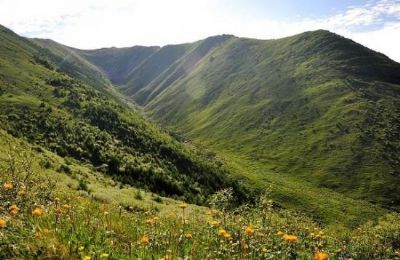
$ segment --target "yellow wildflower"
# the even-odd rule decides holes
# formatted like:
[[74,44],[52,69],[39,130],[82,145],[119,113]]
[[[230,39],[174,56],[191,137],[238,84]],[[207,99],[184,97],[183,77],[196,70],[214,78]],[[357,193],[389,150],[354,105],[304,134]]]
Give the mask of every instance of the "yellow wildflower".
[[12,187],[14,187],[12,182],[8,181],[3,184],[3,188],[6,190],[10,190],[14,188]]
[[100,255],[100,259],[107,258],[109,257],[109,254],[105,253],[103,253]]
[[279,236],[281,236],[285,234],[281,231],[278,231],[277,234]]
[[85,256],[81,259],[84,260],[90,260],[92,258],[89,256]]
[[21,197],[25,197],[26,193],[24,190],[22,190],[18,192],[18,196]]
[[0,219],[0,229],[3,228],[7,227],[6,226],[6,220],[5,220],[1,218]]
[[149,244],[149,237],[145,235],[144,234],[141,238],[140,242],[143,246],[147,246],[145,245]]
[[153,219],[147,219],[145,222],[146,225],[152,225],[153,223]]
[[254,227],[250,225],[251,226],[247,226],[245,229],[245,233],[249,236],[252,236],[255,232],[255,231]]
[[228,240],[232,239],[232,237],[230,233],[227,232],[223,234],[223,237]]
[[221,229],[219,230],[218,231],[218,235],[220,236],[224,236],[225,233],[226,235],[227,231],[225,229]]
[[20,209],[16,204],[14,204],[10,206],[9,209],[10,214],[13,216],[17,215]]
[[220,225],[220,222],[215,220],[210,222],[211,226],[216,227]]
[[188,206],[188,204],[186,203],[183,203],[179,204],[179,207],[183,209],[187,208]]
[[32,215],[36,217],[40,217],[43,213],[43,210],[41,208],[37,207],[32,210]]
[[63,209],[67,210],[71,208],[71,206],[67,204],[65,204],[61,207],[63,207]]
[[328,254],[323,252],[316,252],[314,255],[313,259],[316,260],[328,260]]
[[190,233],[188,233],[184,236],[188,239],[192,239],[193,237],[194,236]]
[[283,238],[282,236],[283,240],[284,240],[291,243],[295,243],[297,240],[298,239],[297,236],[293,235],[291,235],[285,234],[284,236],[283,234]]

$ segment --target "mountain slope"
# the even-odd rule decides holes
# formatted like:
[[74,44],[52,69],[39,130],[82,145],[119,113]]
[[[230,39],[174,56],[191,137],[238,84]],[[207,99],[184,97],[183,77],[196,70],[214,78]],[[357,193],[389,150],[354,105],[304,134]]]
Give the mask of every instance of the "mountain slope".
[[102,70],[114,84],[121,84],[126,82],[129,74],[146,59],[153,54],[158,51],[159,47],[151,47],[135,46],[130,48],[107,48],[96,50],[74,50],[77,52]]
[[306,179],[320,186],[331,188],[358,198],[362,198],[392,206],[400,204],[399,188],[400,160],[399,132],[400,124],[400,65],[381,55],[337,35],[324,31],[317,31],[275,41],[259,41],[248,39],[237,39],[211,53],[188,76],[173,83],[161,94],[146,104],[146,109],[160,122],[170,126],[182,133],[219,149],[233,151],[268,165],[276,172],[287,173]]
[[[217,158],[189,144],[183,144],[144,119],[105,88],[90,85],[85,81],[71,77],[76,73],[91,73],[98,69],[89,66],[81,70],[71,72],[66,70],[70,75],[63,72],[63,64],[57,64],[52,61],[55,57],[62,57],[63,54],[51,52],[59,48],[54,43],[50,49],[45,49],[24,38],[20,37],[4,27],[0,27],[0,127],[15,137],[22,138],[46,148],[63,157],[72,157],[83,163],[88,163],[97,170],[108,174],[121,182],[145,188],[163,195],[171,196],[202,204],[210,194],[224,187],[234,187],[239,201],[247,197],[239,183],[228,178],[228,171],[221,161]],[[75,55],[74,60],[84,65],[88,62]],[[83,74],[81,78],[88,78]]]
[[149,115],[161,123],[222,153],[227,152],[243,156],[249,161],[256,160],[270,171],[307,180],[318,186],[330,188],[351,196],[394,207],[400,205],[399,185],[400,163],[399,125],[400,117],[399,105],[400,65],[383,56],[352,41],[332,33],[320,30],[282,39],[265,41],[224,36],[209,37],[205,40],[190,44],[163,47],[133,69],[129,79],[119,88],[145,108]]
[[107,76],[96,66],[91,63],[81,56],[73,49],[48,39],[39,39],[31,39],[32,42],[41,47],[39,48],[37,56],[39,57],[43,57],[50,60],[59,70],[64,72],[83,81],[88,84],[95,86],[99,89],[110,88],[111,83]]

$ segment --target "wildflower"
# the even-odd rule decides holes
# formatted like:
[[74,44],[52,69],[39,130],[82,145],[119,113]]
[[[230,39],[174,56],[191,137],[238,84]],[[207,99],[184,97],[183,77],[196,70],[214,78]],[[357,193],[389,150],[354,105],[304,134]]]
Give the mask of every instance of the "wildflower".
[[278,231],[277,234],[279,236],[281,236],[285,234],[281,231]]
[[84,250],[84,246],[80,246],[78,249],[79,251],[83,251]]
[[216,220],[210,222],[211,226],[215,227],[219,226],[220,222],[218,221],[214,221]]
[[255,232],[255,231],[254,227],[250,225],[251,226],[247,226],[245,229],[245,233],[249,236],[252,236]]
[[43,213],[43,210],[41,208],[37,207],[36,208],[32,210],[32,215],[36,217],[40,217]]
[[110,255],[106,253],[102,253],[100,256],[100,259],[104,258],[108,258],[109,256]]
[[153,221],[156,222],[160,220],[161,219],[157,216],[153,218]]
[[291,243],[295,243],[297,240],[298,239],[297,236],[293,235],[290,235],[286,234],[284,235],[283,235],[282,239],[286,241]]
[[190,233],[188,233],[184,236],[188,239],[192,239],[193,237],[194,236]]
[[61,208],[57,208],[55,211],[56,214],[59,215],[63,212]]
[[152,225],[153,223],[153,219],[147,219],[145,222],[146,225]]
[[223,237],[228,240],[231,240],[232,238],[231,234],[227,232],[223,234]]
[[63,207],[63,209],[67,210],[71,208],[71,206],[67,204],[65,204],[61,207]]
[[57,197],[55,197],[54,200],[55,202],[59,202],[61,200]]
[[92,258],[89,256],[85,256],[81,259],[86,260],[90,260]]
[[188,204],[186,203],[183,203],[179,204],[179,207],[183,209],[187,208],[188,206]]
[[43,230],[42,228],[42,233],[47,234],[49,233],[49,229],[48,228],[44,228]]
[[7,183],[6,181],[3,185],[3,187],[5,190],[9,190],[13,189],[14,186],[13,186],[12,182],[7,181]]
[[147,246],[145,245],[149,244],[149,237],[145,235],[144,234],[141,238],[140,242],[143,246]]
[[225,233],[226,235],[227,231],[225,229],[221,229],[219,230],[218,231],[218,235],[220,236],[224,236]]
[[6,226],[6,221],[4,219],[0,218],[0,229],[7,227]]
[[20,209],[16,204],[14,204],[10,206],[9,209],[10,214],[13,216],[17,215]]
[[328,260],[328,254],[323,252],[316,252],[314,255],[313,259],[316,260]]
[[171,256],[169,256],[168,254],[166,255],[161,259],[164,260],[168,260],[172,259]]
[[22,190],[18,192],[18,196],[21,197],[25,197],[26,196],[26,192],[23,190]]

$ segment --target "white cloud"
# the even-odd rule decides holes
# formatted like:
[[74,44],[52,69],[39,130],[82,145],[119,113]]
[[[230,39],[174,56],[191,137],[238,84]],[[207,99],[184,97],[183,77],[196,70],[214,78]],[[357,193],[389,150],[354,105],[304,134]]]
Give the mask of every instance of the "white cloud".
[[189,0],[112,0],[56,0],[0,0],[0,23],[24,35],[45,38],[50,38],[68,45],[80,48],[95,48],[111,46],[152,45],[161,45],[199,40],[208,36],[223,33],[229,33],[244,37],[250,37],[266,39],[283,37],[309,30],[322,29],[327,29],[353,39],[369,47],[384,53],[400,62],[400,30],[400,0],[380,0],[356,7],[351,7],[337,14],[319,19],[302,19],[295,22],[282,21],[256,17],[240,12],[239,8],[233,8],[230,0],[203,0],[199,1]]

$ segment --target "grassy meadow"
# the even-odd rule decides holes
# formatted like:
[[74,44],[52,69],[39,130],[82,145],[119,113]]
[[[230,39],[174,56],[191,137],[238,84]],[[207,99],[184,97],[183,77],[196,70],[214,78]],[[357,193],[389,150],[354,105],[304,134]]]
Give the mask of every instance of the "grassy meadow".
[[[202,207],[162,197],[124,185],[95,172],[92,168],[77,164],[72,160],[66,163],[64,159],[46,150],[37,151],[37,149],[2,132],[1,146],[0,229],[0,258],[77,259],[277,259],[391,259],[400,258],[400,216],[396,214],[388,214],[376,221],[367,222],[354,229],[325,227],[309,218],[293,211],[277,207],[271,198],[272,188],[261,194],[254,204],[235,206],[231,189],[220,190],[211,196],[207,207]],[[64,172],[59,170],[62,165],[68,165],[70,171]]]

